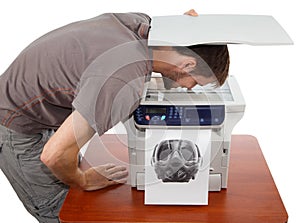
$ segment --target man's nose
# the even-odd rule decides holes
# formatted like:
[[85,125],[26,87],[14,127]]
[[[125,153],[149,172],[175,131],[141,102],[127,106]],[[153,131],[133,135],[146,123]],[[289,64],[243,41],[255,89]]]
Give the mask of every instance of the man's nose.
[[179,167],[182,166],[182,161],[178,152],[179,151],[175,151],[172,156],[171,159],[171,166],[175,167]]
[[185,86],[188,90],[190,90],[198,84],[196,83],[190,83]]

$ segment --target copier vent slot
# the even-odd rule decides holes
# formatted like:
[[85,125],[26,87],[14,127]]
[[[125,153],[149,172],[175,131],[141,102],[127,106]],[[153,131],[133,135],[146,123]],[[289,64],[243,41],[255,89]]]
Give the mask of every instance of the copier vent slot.
[[228,149],[225,149],[224,147],[223,151],[223,155],[228,155]]

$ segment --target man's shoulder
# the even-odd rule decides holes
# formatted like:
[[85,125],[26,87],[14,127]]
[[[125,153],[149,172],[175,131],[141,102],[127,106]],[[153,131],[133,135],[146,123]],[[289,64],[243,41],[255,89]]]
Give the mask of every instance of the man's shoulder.
[[148,15],[144,13],[138,12],[129,12],[127,13],[105,13],[99,16],[100,17],[105,16],[118,18],[120,20],[124,22],[132,22],[137,23],[141,22],[150,23],[151,21],[151,17]]
[[126,29],[128,29],[135,33],[143,39],[147,39],[151,21],[151,17],[144,13],[132,12],[134,13],[111,13],[103,14],[104,17],[110,17],[111,21],[116,20]]

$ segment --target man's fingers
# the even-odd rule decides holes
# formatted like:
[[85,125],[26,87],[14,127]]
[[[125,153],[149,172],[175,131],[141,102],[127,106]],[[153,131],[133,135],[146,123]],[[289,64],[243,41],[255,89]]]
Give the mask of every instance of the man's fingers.
[[190,10],[184,13],[184,15],[194,16],[198,16],[198,13],[193,9]]
[[120,184],[125,184],[127,182],[127,178],[123,179],[117,180],[112,180],[108,181],[106,186],[108,186]]
[[93,168],[97,171],[97,172],[105,178],[108,184],[107,186],[115,184],[124,183],[126,183],[127,182],[128,172],[126,167],[124,166],[116,166],[115,164],[109,163],[108,164],[102,165]]
[[109,169],[110,169],[115,167],[116,165],[112,163],[107,163],[109,164],[106,164],[103,166],[107,172]]
[[115,181],[117,180],[118,182],[122,181],[121,184],[124,179],[126,183],[127,180],[128,172],[126,168],[127,167],[121,166],[116,166],[112,168],[107,171],[108,174],[110,174],[106,177],[110,180]]
[[126,171],[119,171],[112,174],[107,177],[111,180],[119,180],[127,177],[128,175],[128,171],[124,170]]
[[117,166],[114,164],[106,164],[104,165],[103,165],[95,167],[94,168],[97,172],[105,177],[110,178],[116,174],[124,175],[124,176],[128,174],[127,168],[124,166]]
[[105,170],[107,171],[106,172],[111,175],[112,174],[117,173],[115,172],[125,171],[126,169],[126,167],[122,166],[115,166],[110,168]]

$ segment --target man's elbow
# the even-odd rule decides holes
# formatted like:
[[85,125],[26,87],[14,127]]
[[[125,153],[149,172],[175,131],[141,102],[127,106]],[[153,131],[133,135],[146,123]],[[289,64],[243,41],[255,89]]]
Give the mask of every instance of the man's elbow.
[[59,156],[55,150],[53,145],[50,145],[52,144],[48,142],[44,147],[40,157],[40,159],[49,169],[53,169],[59,162]]

